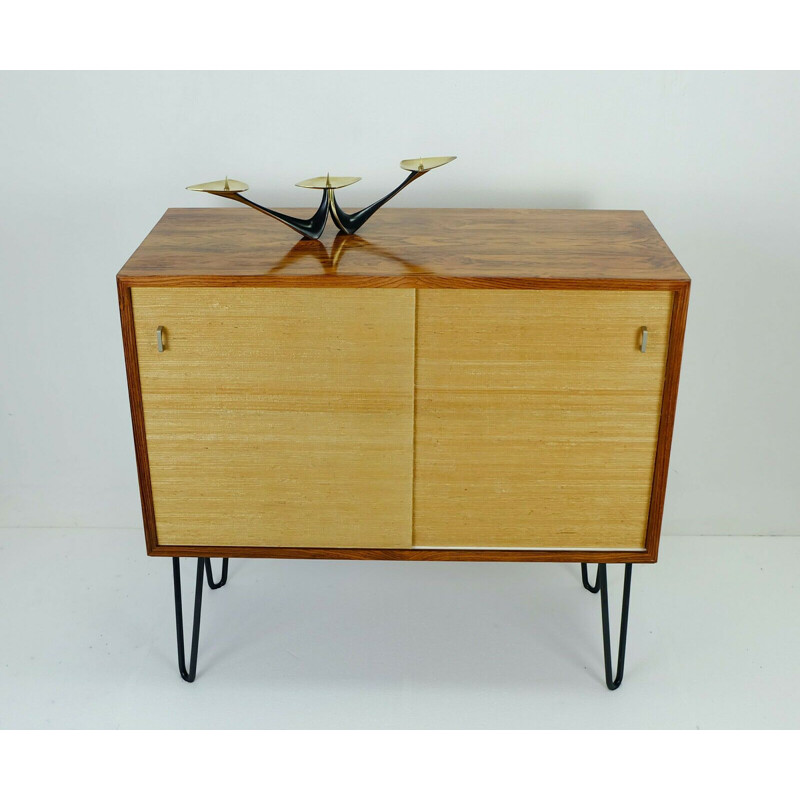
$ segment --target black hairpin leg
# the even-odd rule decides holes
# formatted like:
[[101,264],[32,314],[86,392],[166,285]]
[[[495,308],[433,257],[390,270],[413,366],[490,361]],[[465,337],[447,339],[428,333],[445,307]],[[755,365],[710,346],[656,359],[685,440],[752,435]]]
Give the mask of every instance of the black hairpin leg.
[[616,676],[612,677],[613,671],[611,654],[608,593],[607,570],[606,564],[599,564],[595,586],[593,588],[588,580],[587,566],[584,562],[581,566],[583,586],[592,593],[600,592],[606,684],[609,690],[615,690],[620,686],[623,678],[625,657],[632,571],[632,563],[625,564],[624,582]]
[[221,581],[215,583],[213,580],[213,576],[210,558],[205,559],[205,569],[209,588],[213,590],[220,588],[226,584],[228,576],[228,568],[229,558],[224,558],[223,560]]
[[592,593],[596,593],[600,590],[599,577],[599,567],[596,577],[595,585],[593,587],[589,582],[587,564],[585,563],[581,563],[581,570],[582,582],[585,589]]
[[211,590],[219,588],[227,583],[228,571],[228,558],[223,559],[222,577],[219,582],[214,583],[210,558],[198,558],[196,575],[194,608],[189,669],[186,668],[180,563],[180,558],[173,557],[173,573],[175,604],[178,660],[181,677],[187,682],[191,682],[195,680],[196,673],[204,577],[204,573]]
[[183,616],[180,568],[180,559],[173,556],[173,575],[176,619],[177,642],[179,670],[183,679],[188,682],[194,682],[196,671],[204,576],[205,558],[198,558],[197,563],[193,624],[190,663],[189,670],[186,669]]

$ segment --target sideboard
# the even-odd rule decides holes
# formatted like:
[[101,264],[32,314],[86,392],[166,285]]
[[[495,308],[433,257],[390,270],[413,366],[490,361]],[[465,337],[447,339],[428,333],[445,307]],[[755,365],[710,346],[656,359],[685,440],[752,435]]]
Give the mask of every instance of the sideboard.
[[[169,209],[118,274],[117,282],[147,554],[172,557],[180,672],[187,681],[195,678],[204,574],[212,589],[226,583],[229,557],[507,561],[580,562],[584,587],[601,595],[606,684],[614,690],[623,678],[632,564],[657,560],[689,293],[690,279],[642,211],[433,209],[386,209],[359,235],[295,241],[290,232],[245,209]],[[617,670],[611,668],[607,563],[625,564]],[[197,557],[192,650],[186,667],[179,557]],[[210,560],[223,557],[222,578],[214,581]],[[598,564],[596,582],[589,581],[587,563]]]

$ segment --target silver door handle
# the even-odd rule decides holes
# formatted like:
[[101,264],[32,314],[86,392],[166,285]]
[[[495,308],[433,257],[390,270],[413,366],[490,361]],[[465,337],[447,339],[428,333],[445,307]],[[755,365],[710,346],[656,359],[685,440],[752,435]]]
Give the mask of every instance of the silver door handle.
[[646,326],[642,326],[641,331],[641,352],[644,353],[646,352],[648,336],[648,330]]
[[158,352],[160,353],[164,351],[164,343],[163,338],[164,326],[157,326],[157,344]]

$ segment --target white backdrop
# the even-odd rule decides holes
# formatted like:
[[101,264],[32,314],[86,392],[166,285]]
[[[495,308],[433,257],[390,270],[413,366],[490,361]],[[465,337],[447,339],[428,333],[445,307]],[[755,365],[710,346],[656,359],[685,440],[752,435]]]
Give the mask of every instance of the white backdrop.
[[400,158],[457,153],[458,161],[401,194],[395,205],[644,209],[693,279],[663,533],[668,534],[800,534],[800,357],[800,236],[800,73],[524,73],[487,72],[237,73],[3,73],[0,84],[0,526],[137,527],[141,524],[114,275],[168,206],[224,205],[224,201],[184,191],[185,185],[229,175],[250,183],[253,197],[270,206],[310,204],[310,192],[292,187],[297,180],[325,173],[362,175],[363,182],[347,190],[347,205],[370,202],[398,181]]

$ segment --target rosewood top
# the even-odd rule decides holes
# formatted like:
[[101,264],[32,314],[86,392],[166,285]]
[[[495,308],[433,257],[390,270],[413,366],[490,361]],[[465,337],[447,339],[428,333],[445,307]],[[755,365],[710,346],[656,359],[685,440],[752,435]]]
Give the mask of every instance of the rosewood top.
[[[384,209],[363,228],[363,235],[341,236],[331,224],[319,241],[301,240],[287,227],[252,210],[233,208],[169,209],[117,275],[122,285],[238,285],[534,288],[547,285],[678,289],[690,279],[643,211],[496,209]],[[286,213],[307,218],[313,212],[307,209],[286,209]]]

